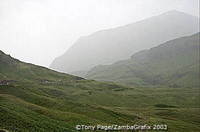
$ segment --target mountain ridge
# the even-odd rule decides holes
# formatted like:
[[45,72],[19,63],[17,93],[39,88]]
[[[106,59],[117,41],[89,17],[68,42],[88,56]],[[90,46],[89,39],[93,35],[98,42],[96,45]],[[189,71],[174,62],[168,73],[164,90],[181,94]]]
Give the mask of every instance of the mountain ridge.
[[131,24],[127,24],[127,25],[105,30],[99,31],[87,36],[82,37],[75,42],[74,45],[65,52],[64,55],[58,57],[54,60],[50,66],[50,68],[56,70],[61,71],[67,73],[71,73],[79,71],[86,71],[97,65],[104,64],[110,64],[120,60],[126,59],[130,57],[134,53],[138,51],[156,46],[156,44],[160,43],[164,43],[166,41],[187,35],[190,35],[199,31],[199,23],[198,25],[199,18],[181,12],[175,11],[170,11],[160,15],[151,17]]
[[154,85],[152,81],[156,81],[154,83],[167,85],[167,81],[171,76],[171,81],[169,80],[172,84],[170,85],[177,85],[177,87],[182,82],[177,83],[176,82],[172,83],[174,79],[179,79],[176,77],[179,73],[181,79],[181,74],[188,74],[183,71],[188,71],[191,78],[187,78],[194,84],[188,82],[186,78],[188,84],[184,86],[193,86],[197,87],[200,86],[198,82],[198,74],[196,78],[190,75],[195,75],[199,73],[199,68],[198,70],[199,62],[199,33],[190,36],[183,37],[168,41],[158,46],[145,50],[136,53],[132,55],[130,59],[117,62],[110,65],[103,65],[95,67],[89,71],[86,77],[90,79],[95,79],[101,81],[110,81],[126,83],[133,83],[139,81],[146,82],[147,85]]

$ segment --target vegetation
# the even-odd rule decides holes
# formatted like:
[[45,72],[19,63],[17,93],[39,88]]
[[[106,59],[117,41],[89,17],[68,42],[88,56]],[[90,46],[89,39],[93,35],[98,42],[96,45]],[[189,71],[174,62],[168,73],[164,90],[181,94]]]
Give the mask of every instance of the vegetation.
[[56,72],[43,67],[36,66],[31,64],[24,63],[9,56],[0,51],[0,80],[7,80],[8,84],[3,83],[0,87],[0,131],[51,131],[57,132],[68,131],[66,132],[76,131],[75,126],[79,124],[94,125],[100,124],[105,125],[117,124],[122,125],[131,124],[167,124],[170,131],[177,131],[184,132],[193,131],[195,132],[200,131],[200,120],[199,95],[199,88],[191,87],[192,88],[182,87],[177,88],[164,86],[160,87],[129,87],[113,84],[115,83],[107,83],[90,80],[86,80],[82,78],[61,73]]
[[184,37],[169,41],[156,47],[136,53],[128,60],[117,62],[111,65],[102,66],[98,66],[94,68],[88,72],[87,78],[96,80],[101,81],[113,81],[122,84],[130,86],[142,86],[146,87],[163,85],[165,86],[177,88],[178,87],[200,87],[199,76],[200,74],[199,69],[200,65],[199,52],[200,42],[199,44],[200,32],[191,36]]

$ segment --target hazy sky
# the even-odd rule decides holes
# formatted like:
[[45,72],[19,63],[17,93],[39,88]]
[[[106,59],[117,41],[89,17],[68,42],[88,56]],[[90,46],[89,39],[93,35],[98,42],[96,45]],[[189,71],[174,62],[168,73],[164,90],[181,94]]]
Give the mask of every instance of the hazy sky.
[[65,52],[80,36],[84,36],[99,30],[124,25],[130,23],[171,10],[179,10],[194,15],[199,16],[199,0],[0,0],[0,50],[1,50],[10,55],[23,61],[45,66],[49,66],[49,65],[55,57],[59,56]]

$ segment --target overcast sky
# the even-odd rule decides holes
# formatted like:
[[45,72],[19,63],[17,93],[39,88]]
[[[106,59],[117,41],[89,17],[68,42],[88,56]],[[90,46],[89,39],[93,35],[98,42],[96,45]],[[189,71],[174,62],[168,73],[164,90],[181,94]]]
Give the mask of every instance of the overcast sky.
[[65,52],[79,37],[87,35],[99,30],[120,26],[138,21],[171,10],[176,10],[188,13],[199,17],[199,0],[0,0],[0,50],[1,50],[10,55],[23,61],[48,67],[55,57],[59,56]]

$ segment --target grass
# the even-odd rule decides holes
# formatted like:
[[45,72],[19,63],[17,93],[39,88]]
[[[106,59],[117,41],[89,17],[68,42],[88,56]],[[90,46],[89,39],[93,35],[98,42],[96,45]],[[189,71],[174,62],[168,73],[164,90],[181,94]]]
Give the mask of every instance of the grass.
[[191,87],[158,87],[129,87],[118,85],[114,83],[107,83],[90,80],[86,80],[82,78],[60,73],[41,67],[29,64],[23,63],[8,56],[4,55],[0,55],[0,80],[16,80],[8,85],[0,85],[0,130],[5,131],[7,130],[13,132],[34,132],[36,131],[41,132],[45,131],[54,132],[72,132],[76,131],[75,126],[79,124],[92,125],[102,124],[103,125],[110,125],[114,124],[123,125],[145,124],[146,123],[150,125],[157,124],[164,124],[168,125],[168,131],[175,132],[196,132],[200,131],[200,125],[199,88]]
[[94,125],[101,124],[120,124],[122,125],[139,123],[142,124],[146,123],[149,124],[167,124],[169,128],[169,131],[200,131],[199,127],[200,123],[199,118],[199,99],[198,88],[152,88],[129,88],[112,84],[102,83],[94,81],[80,80],[75,82],[64,82],[61,84],[41,84],[40,82],[36,83],[16,82],[15,84],[7,86],[0,86],[0,108],[1,114],[0,119],[1,123],[0,128],[12,131],[75,131],[75,126],[78,124],[90,124]]

